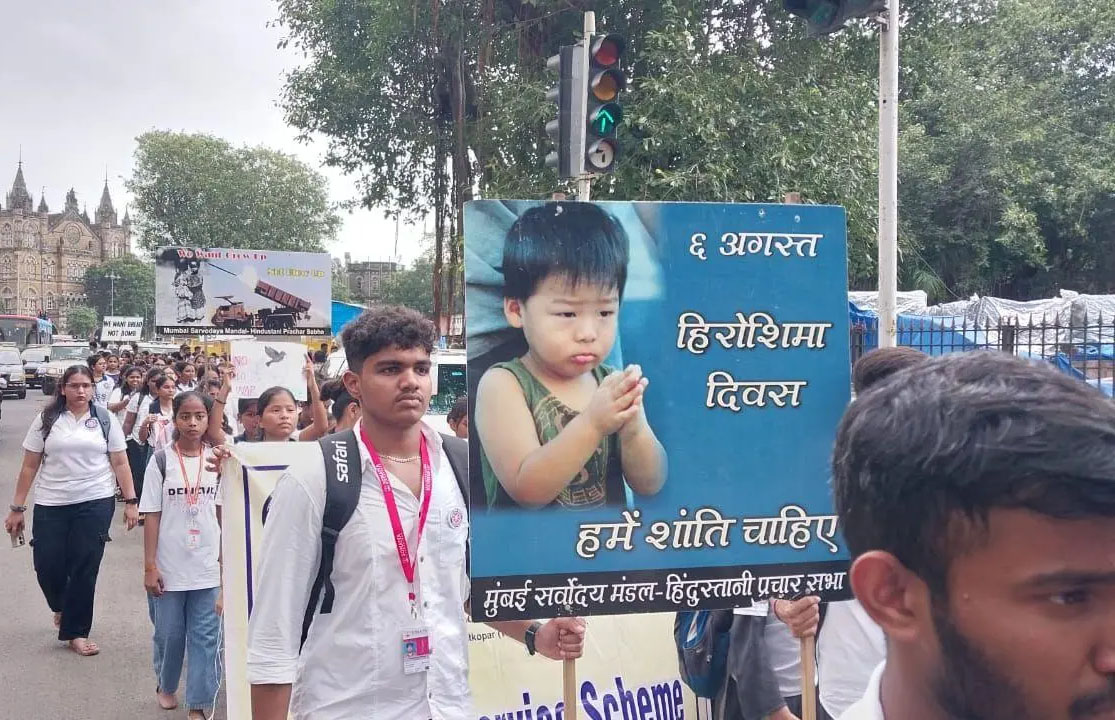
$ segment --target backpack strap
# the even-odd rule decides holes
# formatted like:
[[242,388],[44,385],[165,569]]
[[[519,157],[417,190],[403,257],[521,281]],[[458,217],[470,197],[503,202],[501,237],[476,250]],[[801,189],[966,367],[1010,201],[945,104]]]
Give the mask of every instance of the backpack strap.
[[99,422],[106,445],[106,452],[109,452],[108,447],[111,424],[111,417],[106,409],[93,403],[90,403],[90,414]]
[[153,454],[157,469],[165,482],[166,477],[166,455],[165,448],[157,451]]
[[335,591],[331,578],[337,540],[340,533],[355,512],[360,496],[362,476],[359,451],[355,434],[352,429],[323,438],[318,441],[323,455],[326,479],[326,495],[321,534],[321,554],[319,566],[304,616],[300,647],[305,643],[314,615],[320,610],[321,614],[331,613],[335,597]]
[[[466,515],[470,510],[470,489],[468,469],[469,463],[469,445],[467,441],[457,437],[441,434],[443,447],[450,466],[455,476],[460,491],[465,503],[465,509]],[[471,576],[471,567],[470,560],[471,550],[469,537],[466,541],[466,555],[465,559],[466,575]]]
[[470,491],[468,470],[469,460],[469,446],[467,441],[457,437],[441,434],[442,443],[449,463],[457,481],[458,486],[465,502],[467,513],[470,503]]

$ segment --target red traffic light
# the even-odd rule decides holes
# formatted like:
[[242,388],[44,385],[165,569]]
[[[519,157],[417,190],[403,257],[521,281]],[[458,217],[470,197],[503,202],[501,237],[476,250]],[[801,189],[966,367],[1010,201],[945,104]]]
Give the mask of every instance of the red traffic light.
[[618,63],[625,49],[625,40],[620,35],[609,34],[595,37],[590,48],[590,55],[593,63],[599,67],[612,67]]

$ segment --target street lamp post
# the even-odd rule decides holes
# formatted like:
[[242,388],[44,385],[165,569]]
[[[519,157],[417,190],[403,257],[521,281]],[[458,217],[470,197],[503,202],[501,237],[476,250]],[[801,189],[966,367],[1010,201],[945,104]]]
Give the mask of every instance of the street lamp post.
[[106,277],[110,280],[110,315],[115,315],[114,306],[114,286],[115,280],[120,279],[114,272],[110,272]]

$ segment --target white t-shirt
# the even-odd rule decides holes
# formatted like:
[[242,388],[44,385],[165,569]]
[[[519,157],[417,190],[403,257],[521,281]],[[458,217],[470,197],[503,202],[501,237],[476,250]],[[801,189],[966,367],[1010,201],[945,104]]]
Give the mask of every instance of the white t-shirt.
[[827,713],[835,719],[864,696],[873,671],[886,659],[886,641],[884,632],[866,613],[857,600],[830,603],[818,639],[818,662],[820,674],[820,700]]
[[[219,554],[220,531],[216,516],[219,478],[217,474],[204,468],[202,457],[180,457],[172,445],[165,449],[165,479],[159,469],[156,457],[152,456],[146,469],[142,496],[139,509],[141,513],[160,513],[156,563],[167,591],[183,591],[213,588],[220,584]],[[196,505],[189,504],[182,470],[183,464],[191,487],[199,486]]]
[[27,451],[44,454],[36,479],[35,504],[47,506],[60,506],[113,497],[115,490],[115,477],[107,453],[127,450],[121,426],[114,416],[110,418],[110,428],[107,446],[99,421],[88,412],[76,417],[65,409],[55,421],[45,442],[42,433],[42,413],[36,416],[25,437],[22,447]]
[[115,380],[108,375],[104,375],[101,380],[93,382],[93,390],[94,394],[93,399],[93,403],[103,407],[107,405],[108,399],[116,384]]
[[[125,396],[126,388],[122,386],[113,389],[108,398],[108,404],[112,404],[119,403]],[[126,418],[127,413],[132,405],[131,400],[129,400],[129,404],[122,409],[114,413],[122,428]]]
[[[171,414],[162,412],[160,405],[160,409],[158,413],[159,417],[151,426],[146,443],[153,451],[161,449],[167,446],[172,442],[173,426],[173,418]],[[140,402],[136,420],[136,440],[139,440],[138,428],[142,426],[150,412],[151,406],[156,402],[156,398],[152,396],[147,396]]]
[[879,665],[871,675],[863,697],[839,716],[839,720],[886,720],[881,701],[881,680],[885,667],[885,662]]
[[140,408],[140,401],[141,397],[149,404],[152,397],[143,393],[137,393],[132,395],[125,410],[125,418],[128,413],[136,413],[136,418],[131,432],[127,438],[139,444],[139,429],[141,425],[139,416]]

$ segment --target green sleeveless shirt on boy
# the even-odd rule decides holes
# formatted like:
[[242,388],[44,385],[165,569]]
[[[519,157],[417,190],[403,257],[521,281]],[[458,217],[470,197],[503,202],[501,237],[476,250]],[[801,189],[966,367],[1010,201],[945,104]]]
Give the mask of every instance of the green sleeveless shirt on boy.
[[[557,497],[551,505],[573,509],[586,509],[597,508],[607,504],[623,504],[625,500],[618,435],[606,436],[580,472]],[[522,389],[528,407],[533,417],[539,442],[543,445],[553,440],[579,413],[567,406],[552,394],[526,367],[519,358],[509,362],[494,364],[492,368],[500,368],[512,373]],[[489,507],[516,505],[500,484],[481,446],[481,462],[484,482]],[[600,365],[591,372],[598,385],[613,370]]]

